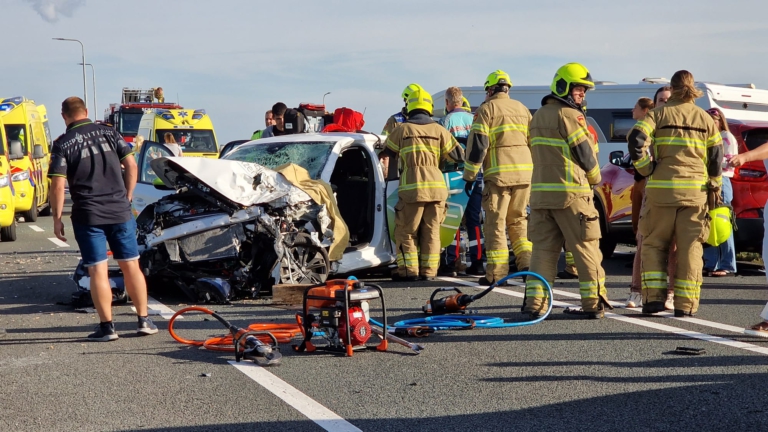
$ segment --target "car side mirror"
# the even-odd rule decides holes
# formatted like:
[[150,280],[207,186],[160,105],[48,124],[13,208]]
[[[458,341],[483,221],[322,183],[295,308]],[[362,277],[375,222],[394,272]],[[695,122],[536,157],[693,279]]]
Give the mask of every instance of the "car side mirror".
[[34,145],[33,150],[33,159],[41,159],[45,157],[44,151],[42,145]]
[[22,159],[24,156],[22,144],[19,140],[15,140],[10,141],[10,145],[9,160],[15,160]]
[[624,152],[619,150],[617,151],[612,151],[609,156],[611,164],[622,167],[623,166]]

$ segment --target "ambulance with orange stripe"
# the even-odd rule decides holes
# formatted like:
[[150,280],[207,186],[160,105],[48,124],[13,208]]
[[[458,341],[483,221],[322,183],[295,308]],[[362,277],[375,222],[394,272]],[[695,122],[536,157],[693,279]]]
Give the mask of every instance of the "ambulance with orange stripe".
[[50,211],[48,198],[49,188],[49,181],[47,176],[50,160],[50,149],[51,145],[47,114],[45,107],[36,105],[34,101],[21,96],[0,100],[0,116],[4,124],[5,140],[9,155],[12,181],[15,193],[15,212],[24,218],[26,222],[35,222],[39,214],[48,215]]

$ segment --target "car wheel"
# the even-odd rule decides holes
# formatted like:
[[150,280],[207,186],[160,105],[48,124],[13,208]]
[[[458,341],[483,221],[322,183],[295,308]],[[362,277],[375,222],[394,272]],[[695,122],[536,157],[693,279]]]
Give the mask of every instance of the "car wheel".
[[328,255],[325,249],[314,244],[308,236],[304,235],[300,235],[293,244],[286,252],[289,256],[282,259],[280,265],[280,283],[287,284],[317,284],[324,283],[327,279],[330,266]]
[[599,200],[595,199],[595,206],[598,212],[599,216],[601,231],[601,238],[599,242],[599,247],[602,253],[604,259],[611,258],[617,246],[617,241],[610,236],[608,229],[608,222],[604,211],[602,205]]
[[15,241],[17,238],[16,223],[15,221],[9,226],[0,228],[0,240],[5,241]]
[[38,218],[38,196],[35,190],[34,194],[32,206],[30,210],[20,214],[24,217],[25,222],[36,222]]

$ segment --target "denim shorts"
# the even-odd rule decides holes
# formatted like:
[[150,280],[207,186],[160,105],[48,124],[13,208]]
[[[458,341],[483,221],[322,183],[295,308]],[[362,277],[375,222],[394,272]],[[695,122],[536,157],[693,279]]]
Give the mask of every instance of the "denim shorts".
[[108,243],[115,261],[126,261],[137,260],[139,256],[136,235],[137,228],[135,220],[132,216],[129,221],[123,223],[99,225],[83,225],[72,222],[74,234],[79,247],[85,268],[92,266],[108,261],[107,248]]

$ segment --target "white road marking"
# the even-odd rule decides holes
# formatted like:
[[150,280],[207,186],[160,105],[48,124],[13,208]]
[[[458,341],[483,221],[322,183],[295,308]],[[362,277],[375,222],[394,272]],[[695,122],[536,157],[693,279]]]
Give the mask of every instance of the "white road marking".
[[[606,312],[605,317],[633,324],[697,339],[768,355],[768,348],[734,340],[679,328],[618,314]],[[742,334],[751,334],[748,330],[720,323],[694,318],[675,318],[672,313],[664,312],[656,315],[710,327]],[[438,279],[480,289],[486,289],[477,283],[465,281],[461,279],[446,277],[439,277]],[[495,288],[494,292],[524,299],[524,294],[502,288]],[[553,290],[553,294],[579,299],[581,295],[560,290]],[[563,307],[569,307],[578,306],[565,302],[554,300],[552,306]],[[611,302],[613,306],[623,307],[619,302]],[[525,286],[518,282],[512,282],[516,286]],[[629,310],[641,310],[641,308],[632,308]]]
[[[170,319],[176,312],[167,306],[161,303],[155,299],[148,295],[148,315],[157,315],[165,319]],[[131,308],[135,313],[136,308],[133,306]],[[178,319],[183,319],[183,315],[176,318]]]
[[70,247],[68,244],[62,241],[55,237],[51,238],[48,238],[48,241],[49,240],[57,246],[62,247]]
[[44,232],[44,229],[40,228],[39,226],[33,225],[28,225],[28,227],[34,231],[39,232]]
[[229,363],[250,378],[294,408],[326,431],[341,432],[362,432],[361,430],[324,406],[262,367],[252,363],[229,361]]

